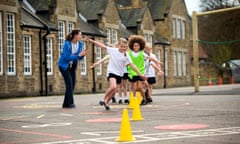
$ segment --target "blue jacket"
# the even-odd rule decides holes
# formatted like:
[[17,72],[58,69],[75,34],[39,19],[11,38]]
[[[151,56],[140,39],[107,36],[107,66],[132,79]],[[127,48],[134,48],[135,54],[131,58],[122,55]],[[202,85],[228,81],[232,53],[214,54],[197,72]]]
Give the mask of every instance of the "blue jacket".
[[77,65],[79,59],[80,60],[84,58],[84,56],[82,56],[80,58],[79,54],[83,51],[83,42],[81,41],[79,41],[78,48],[78,50],[76,54],[72,54],[72,46],[71,41],[65,40],[63,47],[63,50],[61,54],[58,62],[58,66],[62,68],[63,70],[67,70],[68,66],[71,61],[73,61],[73,63]]

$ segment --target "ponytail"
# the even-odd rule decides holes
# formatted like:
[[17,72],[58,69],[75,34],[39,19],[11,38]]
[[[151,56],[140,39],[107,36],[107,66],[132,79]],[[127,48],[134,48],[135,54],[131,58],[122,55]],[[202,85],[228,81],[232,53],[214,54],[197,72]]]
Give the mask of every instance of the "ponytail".
[[80,31],[81,33],[80,29],[73,29],[75,30],[71,30],[73,31],[71,32],[66,36],[65,40],[72,41],[74,37],[74,36],[79,34]]

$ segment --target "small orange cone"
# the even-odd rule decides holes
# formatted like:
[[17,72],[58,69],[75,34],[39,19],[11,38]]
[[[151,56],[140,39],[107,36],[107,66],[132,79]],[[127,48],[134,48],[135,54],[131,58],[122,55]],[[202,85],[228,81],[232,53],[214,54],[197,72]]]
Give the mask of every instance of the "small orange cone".
[[142,97],[140,92],[136,92],[137,103],[140,105],[142,101]]
[[127,109],[123,109],[122,115],[122,119],[120,131],[120,135],[119,138],[116,139],[116,141],[121,142],[133,141],[136,139],[132,136],[132,132],[129,119],[128,115],[128,111]]
[[219,76],[219,85],[222,85],[223,84],[223,80],[221,76]]
[[144,119],[141,114],[140,106],[137,102],[137,100],[134,101],[136,101],[135,104],[132,115],[132,119],[131,120],[135,121],[139,121],[144,120]]
[[130,92],[130,96],[129,100],[130,100],[128,107],[128,108],[133,109],[134,107],[134,97],[133,92]]
[[210,75],[208,78],[208,86],[212,86],[212,82],[211,77]]
[[234,84],[234,77],[232,75],[231,80],[231,84]]

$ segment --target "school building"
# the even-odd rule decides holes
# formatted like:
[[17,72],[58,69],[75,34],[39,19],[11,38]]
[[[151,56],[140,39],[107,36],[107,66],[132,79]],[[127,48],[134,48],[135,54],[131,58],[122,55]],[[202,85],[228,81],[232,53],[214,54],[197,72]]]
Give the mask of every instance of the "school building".
[[[73,28],[80,28],[83,34],[83,39],[87,36],[95,40],[108,44],[115,44],[120,37],[128,37],[133,34],[143,35],[148,42],[152,44],[153,51],[164,64],[165,77],[157,77],[157,83],[154,88],[185,86],[192,85],[190,57],[190,21],[184,0],[38,0],[0,0],[0,97],[15,96],[28,96],[64,94],[65,88],[64,81],[59,71],[57,64],[59,56],[61,52],[65,37]],[[105,56],[106,52],[88,42],[84,42],[84,48],[88,50],[88,55],[78,64],[77,78],[75,92],[78,93],[103,92],[109,86],[106,77],[106,64],[103,64],[94,69],[90,69],[91,64]]]

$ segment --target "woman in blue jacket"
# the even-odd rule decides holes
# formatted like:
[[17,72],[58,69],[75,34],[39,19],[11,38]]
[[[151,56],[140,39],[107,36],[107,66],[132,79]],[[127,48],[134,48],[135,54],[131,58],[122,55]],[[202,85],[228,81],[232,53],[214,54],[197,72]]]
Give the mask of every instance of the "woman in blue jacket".
[[65,94],[65,95],[62,107],[65,108],[74,108],[75,106],[73,96],[74,89],[75,85],[76,77],[76,72],[78,61],[79,60],[83,59],[84,57],[87,53],[87,51],[83,49],[83,43],[84,42],[80,41],[82,37],[81,32],[79,29],[76,29],[74,30],[66,36],[66,40],[65,41],[62,49],[63,49],[58,62],[58,66],[61,73],[64,79],[66,89]]

